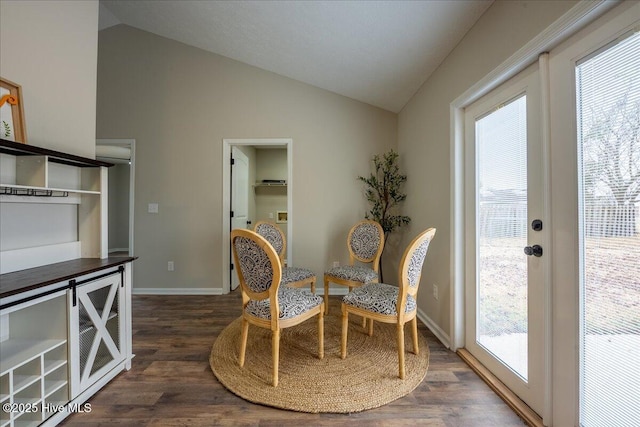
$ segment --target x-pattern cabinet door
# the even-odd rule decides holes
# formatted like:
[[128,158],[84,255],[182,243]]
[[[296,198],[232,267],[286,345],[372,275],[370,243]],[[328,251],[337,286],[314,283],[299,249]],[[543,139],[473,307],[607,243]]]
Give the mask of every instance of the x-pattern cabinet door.
[[102,377],[125,358],[123,347],[125,332],[125,324],[123,316],[125,304],[125,294],[120,273],[114,271],[114,274],[77,286],[75,298],[71,295],[72,301],[71,320],[73,341],[77,341],[72,347],[72,394],[74,398]]

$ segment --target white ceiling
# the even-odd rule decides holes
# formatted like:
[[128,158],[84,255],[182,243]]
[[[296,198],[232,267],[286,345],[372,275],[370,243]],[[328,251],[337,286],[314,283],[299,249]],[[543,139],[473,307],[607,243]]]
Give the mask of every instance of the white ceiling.
[[394,112],[399,112],[403,107],[491,4],[493,0],[351,1],[213,1],[209,0],[155,1],[136,0],[124,1],[100,0],[100,29],[122,23],[212,52]]

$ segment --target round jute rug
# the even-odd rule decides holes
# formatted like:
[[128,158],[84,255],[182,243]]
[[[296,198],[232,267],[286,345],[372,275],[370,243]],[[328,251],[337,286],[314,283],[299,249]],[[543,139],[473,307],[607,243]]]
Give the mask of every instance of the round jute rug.
[[347,359],[340,359],[340,341],[341,325],[340,308],[332,305],[330,314],[325,316],[325,356],[323,360],[318,359],[317,332],[317,316],[299,325],[282,330],[280,348],[279,385],[273,388],[271,381],[272,364],[271,347],[271,331],[250,325],[244,368],[238,366],[238,356],[240,343],[241,319],[237,319],[223,330],[213,345],[210,357],[210,363],[213,373],[226,388],[240,397],[251,402],[288,410],[312,413],[351,413],[379,407],[406,395],[415,389],[426,376],[429,363],[429,352],[426,340],[419,332],[419,355],[413,355],[409,325],[405,325],[405,361],[406,375],[404,380],[398,379],[398,361],[395,325],[376,322],[373,336],[369,337],[361,325],[361,317],[350,316]]

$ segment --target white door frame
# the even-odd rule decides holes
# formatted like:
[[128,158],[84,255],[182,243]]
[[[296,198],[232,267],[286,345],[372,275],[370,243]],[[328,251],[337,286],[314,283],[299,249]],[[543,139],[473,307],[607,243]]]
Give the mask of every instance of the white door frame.
[[266,138],[244,139],[224,139],[223,140],[222,167],[223,174],[222,191],[222,234],[222,274],[223,294],[230,293],[230,273],[229,275],[231,261],[229,252],[230,226],[230,201],[231,171],[230,164],[231,146],[276,146],[280,145],[287,149],[287,209],[288,213],[287,230],[287,261],[288,265],[292,265],[293,242],[292,235],[293,217],[292,200],[293,188],[292,171],[293,155],[292,150],[293,140],[290,138]]
[[96,145],[113,146],[124,147],[130,149],[130,163],[129,198],[129,256],[133,256],[134,252],[134,224],[135,190],[135,146],[136,142],[135,139],[96,139]]

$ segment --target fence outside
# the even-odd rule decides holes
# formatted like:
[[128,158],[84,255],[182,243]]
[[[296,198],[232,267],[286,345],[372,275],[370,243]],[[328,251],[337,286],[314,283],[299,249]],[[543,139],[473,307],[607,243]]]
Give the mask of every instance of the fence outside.
[[[618,206],[593,205],[584,207],[584,232],[587,237],[633,237],[640,232],[640,203]],[[528,225],[527,216],[527,202],[508,203],[480,202],[478,229],[480,237],[490,238],[526,237]]]

